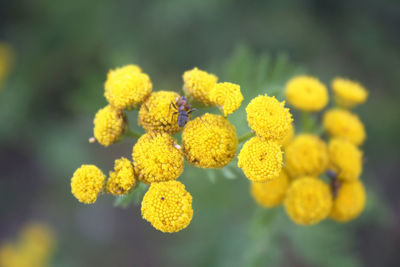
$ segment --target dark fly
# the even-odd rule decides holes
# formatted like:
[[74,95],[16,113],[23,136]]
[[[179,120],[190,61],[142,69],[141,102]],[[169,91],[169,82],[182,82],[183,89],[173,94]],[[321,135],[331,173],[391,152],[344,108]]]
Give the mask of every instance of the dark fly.
[[178,126],[181,127],[185,126],[188,121],[189,121],[190,115],[192,112],[197,110],[190,105],[186,97],[182,96],[176,98],[175,103],[171,102],[170,106],[172,105],[176,110],[177,111],[172,114],[174,115],[178,114],[177,120]]

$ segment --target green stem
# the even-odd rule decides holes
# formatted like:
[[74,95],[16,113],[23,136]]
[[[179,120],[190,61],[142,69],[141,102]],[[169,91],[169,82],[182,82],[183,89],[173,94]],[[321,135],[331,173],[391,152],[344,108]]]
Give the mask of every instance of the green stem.
[[306,112],[302,112],[301,114],[301,118],[302,128],[303,132],[309,133],[313,132],[315,125],[315,121],[311,114],[312,113]]
[[128,128],[128,130],[127,128],[124,134],[125,137],[128,137],[133,139],[137,139],[141,137],[141,134],[131,130],[131,129]]
[[251,131],[249,131],[249,132],[241,136],[238,141],[239,143],[239,144],[245,141],[246,141],[252,137],[256,135]]

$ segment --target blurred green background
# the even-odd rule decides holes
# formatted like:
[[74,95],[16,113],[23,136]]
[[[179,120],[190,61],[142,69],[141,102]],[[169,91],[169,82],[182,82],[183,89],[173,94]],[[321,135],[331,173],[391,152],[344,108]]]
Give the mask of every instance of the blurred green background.
[[[16,58],[13,70],[0,92],[0,240],[12,239],[23,223],[32,219],[41,220],[53,226],[58,238],[58,249],[53,261],[54,266],[400,266],[399,179],[399,127],[400,42],[400,4],[399,0],[329,1],[232,1],[228,0],[86,1],[19,0],[15,1],[0,1],[0,41],[8,41],[15,48]],[[182,180],[193,195],[194,217],[188,228],[174,235],[161,234],[140,217],[140,206],[131,206],[127,209],[114,208],[112,197],[104,196],[94,205],[82,205],[71,195],[69,182],[74,170],[83,163],[96,164],[106,172],[111,169],[115,158],[130,155],[134,140],[128,140],[108,148],[87,142],[92,133],[92,121],[96,111],[106,104],[103,94],[103,85],[108,69],[134,62],[151,76],[155,90],[181,90],[183,72],[196,66],[217,74],[221,80],[240,83],[246,100],[231,119],[240,135],[247,131],[244,109],[252,97],[268,91],[282,89],[287,79],[300,72],[315,75],[328,84],[334,76],[340,75],[361,81],[370,91],[368,102],[356,110],[366,126],[368,138],[363,148],[367,159],[362,178],[368,189],[368,206],[360,218],[345,225],[326,221],[314,227],[300,227],[289,221],[282,208],[267,210],[257,207],[248,193],[248,181],[237,168],[230,167],[225,171],[211,171],[196,169],[187,165]],[[132,111],[132,124],[139,130]]]

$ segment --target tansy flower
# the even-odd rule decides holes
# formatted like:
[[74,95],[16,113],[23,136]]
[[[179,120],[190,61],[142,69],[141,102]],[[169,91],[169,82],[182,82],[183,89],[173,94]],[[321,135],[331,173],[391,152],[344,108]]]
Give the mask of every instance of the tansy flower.
[[364,126],[357,115],[350,112],[346,110],[340,109],[331,109],[324,113],[323,120],[323,125],[325,129],[332,137],[337,137],[342,138],[348,140],[356,145],[361,145],[364,141],[366,137]]
[[300,110],[312,112],[319,111],[327,105],[328,101],[328,94],[326,86],[317,79],[313,77],[307,76],[297,76],[288,81],[286,88],[285,94],[288,101],[292,106]]
[[274,207],[279,205],[283,202],[287,189],[289,186],[289,179],[286,173],[282,170],[277,178],[267,182],[263,183],[251,182],[251,194],[255,201],[260,205],[266,208]]
[[135,173],[139,180],[147,184],[155,182],[159,182],[177,179],[183,171],[184,165],[184,157],[175,139],[165,133],[148,133],[141,136],[135,145],[134,144],[132,155]]
[[134,175],[134,170],[132,165],[130,161],[123,157],[120,159],[115,160],[114,171],[110,172],[108,180],[106,186],[107,193],[115,195],[122,195],[126,194],[135,186],[136,182]]
[[5,79],[9,73],[14,60],[14,51],[11,46],[5,43],[1,42],[0,43],[0,86],[1,88],[1,84]]
[[201,103],[205,105],[211,105],[213,104],[210,98],[210,92],[214,87],[217,82],[218,77],[213,74],[208,73],[197,68],[184,72],[183,76],[184,85],[183,89],[188,96],[193,98]]
[[331,140],[328,147],[330,160],[330,167],[337,175],[338,179],[349,181],[358,179],[361,173],[362,169],[362,152],[353,144],[349,141],[342,139],[335,138]]
[[94,203],[97,199],[98,194],[102,191],[104,186],[105,180],[105,176],[99,168],[94,165],[83,165],[75,171],[71,180],[71,191],[74,196],[81,202],[86,204],[90,204]]
[[152,88],[152,84],[148,75],[140,72],[140,68],[136,66],[129,65],[124,67],[118,68],[114,70],[110,70],[105,83],[105,91],[104,95],[108,102],[113,106],[119,109],[127,109],[129,110],[136,107],[146,99],[150,95]]
[[345,108],[351,108],[357,105],[365,102],[368,96],[368,92],[360,83],[348,79],[340,78],[335,78],[331,84],[335,98],[336,102],[341,106]]
[[213,103],[220,109],[225,116],[231,114],[239,108],[243,100],[243,96],[240,90],[240,86],[229,82],[225,82],[223,83],[217,83],[214,87],[210,92],[210,98]]
[[280,142],[284,148],[285,147],[293,140],[293,139],[295,132],[295,130],[292,122],[290,125],[290,127],[286,135],[285,136]]
[[175,104],[176,99],[180,97],[177,93],[170,91],[159,91],[151,94],[149,98],[143,103],[139,111],[138,124],[142,126],[147,132],[165,132],[170,134],[174,134],[180,131],[181,129],[178,125],[177,121],[178,115],[176,110],[171,103]]
[[326,218],[330,213],[332,206],[332,195],[329,186],[316,177],[302,177],[302,178],[294,180],[291,184],[286,194],[286,198],[284,202],[286,212],[291,219],[296,223],[302,225],[310,225],[315,224]]
[[307,175],[312,176],[317,176],[322,173],[327,169],[329,163],[329,159],[327,145],[317,136],[309,134],[300,134],[295,137],[289,145],[285,149],[285,168],[288,172],[291,177],[294,178]]
[[94,136],[98,143],[104,146],[108,146],[116,142],[120,137],[125,130],[126,122],[126,118],[124,114],[121,110],[113,108],[112,106],[108,105],[97,112],[95,116],[94,123]]
[[181,183],[177,181],[167,181],[169,182],[152,183],[149,189],[146,193],[143,198],[141,210],[143,218],[151,223],[153,227],[160,231],[165,232],[172,233],[180,231],[188,226],[193,216],[192,201],[192,196],[185,190],[185,186]]
[[281,172],[282,166],[282,154],[281,147],[278,143],[271,141],[266,141],[258,137],[253,137],[248,141],[244,144],[238,156],[238,167],[242,169],[247,178],[254,182],[267,182],[277,178]]
[[365,205],[366,199],[366,195],[364,187],[362,183],[358,179],[358,181],[349,182],[345,182],[341,184],[339,189],[338,194],[334,200],[332,210],[329,217],[336,221],[341,222],[346,222],[358,217],[363,210]]
[[287,134],[290,129],[293,120],[289,109],[284,107],[284,102],[279,102],[275,97],[263,96],[260,95],[253,99],[251,101],[246,108],[247,118],[249,126],[256,134],[268,140],[274,140],[279,141],[283,139]]
[[187,161],[198,167],[205,168],[221,168],[227,165],[232,160],[236,153],[236,149],[238,144],[238,140],[235,129],[223,116],[206,113],[202,116],[188,122],[183,131],[182,136],[182,142],[185,156]]

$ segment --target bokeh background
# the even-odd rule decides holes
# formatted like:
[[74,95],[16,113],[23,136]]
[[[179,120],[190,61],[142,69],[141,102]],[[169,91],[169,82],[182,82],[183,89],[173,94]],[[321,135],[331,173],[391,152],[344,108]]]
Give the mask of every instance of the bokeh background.
[[[12,71],[0,91],[0,241],[14,239],[22,225],[31,220],[42,221],[50,225],[56,234],[58,244],[51,266],[386,266],[399,266],[400,232],[399,156],[400,76],[400,6],[399,0],[297,1],[166,0],[148,1],[102,1],[0,0],[0,40],[11,44],[16,54]],[[197,66],[217,74],[221,80],[236,82],[241,85],[245,100],[241,108],[231,119],[240,135],[247,131],[244,108],[253,96],[268,91],[282,89],[288,78],[300,72],[315,75],[328,84],[334,76],[340,75],[361,81],[371,91],[367,103],[356,110],[366,126],[368,138],[363,147],[367,158],[362,178],[368,189],[368,202],[365,212],[355,221],[343,225],[327,221],[312,227],[300,227],[290,222],[282,208],[267,210],[257,207],[248,193],[248,182],[233,163],[224,171],[206,171],[187,166],[181,179],[193,196],[195,213],[191,225],[185,230],[173,235],[159,233],[140,217],[140,205],[133,205],[126,209],[114,208],[112,197],[104,196],[94,205],[82,205],[71,196],[69,182],[74,170],[83,163],[97,164],[107,173],[112,167],[114,158],[130,155],[134,140],[128,140],[108,148],[87,142],[92,133],[92,121],[96,111],[106,104],[103,94],[103,85],[108,69],[134,62],[151,76],[155,90],[167,89],[181,92],[183,71]],[[130,119],[138,131],[133,111]]]

